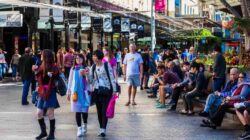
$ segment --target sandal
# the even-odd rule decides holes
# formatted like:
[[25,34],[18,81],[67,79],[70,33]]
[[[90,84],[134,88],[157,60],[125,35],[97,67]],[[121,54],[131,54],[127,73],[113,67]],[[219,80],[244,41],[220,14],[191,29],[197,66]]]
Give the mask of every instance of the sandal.
[[131,105],[130,104],[130,102],[128,102],[124,105],[127,106]]
[[136,102],[135,103],[133,100],[132,105],[137,105]]
[[133,107],[134,106],[137,105],[136,102],[132,102]]

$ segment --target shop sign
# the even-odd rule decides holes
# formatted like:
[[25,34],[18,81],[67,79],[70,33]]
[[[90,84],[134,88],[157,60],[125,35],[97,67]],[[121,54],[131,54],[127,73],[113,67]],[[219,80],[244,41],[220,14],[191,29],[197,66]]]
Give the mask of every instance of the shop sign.
[[0,27],[22,27],[23,23],[23,15],[21,14],[0,14]]
[[121,32],[130,32],[130,23],[129,18],[121,18]]
[[110,13],[105,14],[105,16],[107,17],[103,18],[103,31],[106,32],[112,32],[113,31],[112,26],[112,14]]

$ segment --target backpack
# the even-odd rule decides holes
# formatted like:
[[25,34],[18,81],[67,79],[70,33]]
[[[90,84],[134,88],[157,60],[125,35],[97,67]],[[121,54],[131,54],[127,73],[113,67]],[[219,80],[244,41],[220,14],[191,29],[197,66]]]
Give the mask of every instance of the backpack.
[[66,95],[67,89],[67,81],[63,73],[60,73],[58,79],[55,80],[55,83],[56,91],[59,95],[64,96]]
[[[104,65],[105,70],[108,77],[111,89],[112,92],[113,90],[113,89],[110,76],[108,70],[108,62],[105,62]],[[92,70],[93,80],[95,78],[94,75],[95,70],[96,68],[96,64],[94,64]],[[117,93],[118,91],[120,93],[121,92],[121,88],[119,84],[117,83],[116,84]]]

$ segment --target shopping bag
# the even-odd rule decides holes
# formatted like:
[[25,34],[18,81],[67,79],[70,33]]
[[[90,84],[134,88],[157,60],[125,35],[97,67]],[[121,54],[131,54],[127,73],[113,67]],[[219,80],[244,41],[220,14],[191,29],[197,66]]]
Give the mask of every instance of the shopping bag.
[[109,103],[106,113],[106,117],[110,119],[114,117],[115,111],[115,107],[116,99],[119,97],[116,95],[112,97]]
[[12,74],[12,69],[13,68],[9,67],[8,72],[8,74]]

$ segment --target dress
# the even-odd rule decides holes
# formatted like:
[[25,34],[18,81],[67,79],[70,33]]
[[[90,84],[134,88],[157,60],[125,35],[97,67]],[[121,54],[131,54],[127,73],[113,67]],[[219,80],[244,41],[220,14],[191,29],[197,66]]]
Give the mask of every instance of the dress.
[[[59,77],[59,70],[57,66],[55,64],[52,69],[53,75],[51,79],[47,74],[44,77],[43,74],[43,68],[39,68],[38,72],[37,73],[38,85],[38,89],[39,95],[37,103],[35,105],[37,108],[42,109],[54,108],[55,109],[60,107],[59,103],[57,99],[56,89],[54,84],[55,82],[53,81]],[[44,96],[45,94],[49,94],[48,99],[45,99]],[[47,90],[51,92],[46,92]]]
[[69,79],[67,94],[67,95],[71,95],[75,92],[77,93],[77,97],[78,97],[76,102],[73,101],[71,97],[71,111],[74,112],[88,112],[88,111],[90,104],[90,97],[87,91],[86,87],[87,85],[86,78],[80,75],[80,69],[82,69],[83,67],[80,68],[79,65],[78,67],[72,68],[70,72]]

